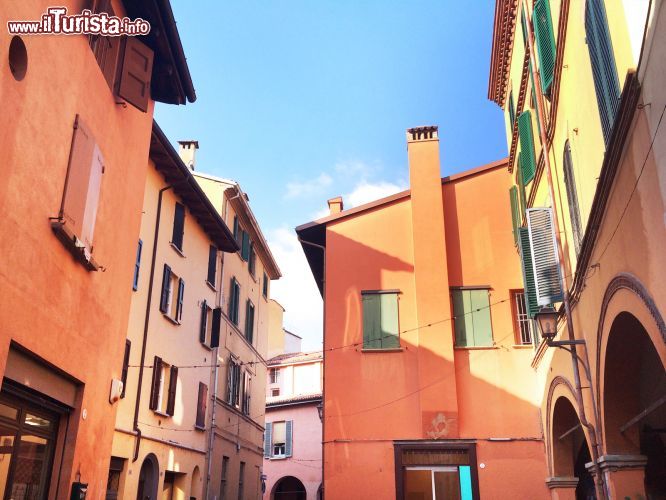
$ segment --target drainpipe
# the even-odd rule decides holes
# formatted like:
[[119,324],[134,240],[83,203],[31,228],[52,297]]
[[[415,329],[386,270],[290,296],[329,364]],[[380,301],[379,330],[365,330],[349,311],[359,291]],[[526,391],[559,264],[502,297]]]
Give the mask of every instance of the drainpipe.
[[324,439],[325,419],[325,360],[326,352],[325,335],[326,313],[326,247],[318,244],[303,240],[299,235],[297,238],[300,243],[314,247],[322,250],[323,258],[323,270],[322,283],[323,301],[322,324],[322,365],[323,369],[322,374],[322,411],[321,415],[322,431],[322,480],[321,478],[322,491],[321,500],[325,499],[324,463],[325,453]]
[[[587,419],[581,386],[576,342],[574,328],[570,305],[569,291],[565,288],[563,303],[566,322],[571,349],[571,354],[577,404],[579,408],[579,418],[582,425],[587,429],[589,433],[597,493],[601,499],[610,498],[605,482],[605,478],[602,476],[598,462],[601,451],[600,444],[597,439],[597,423],[592,424]],[[543,96],[541,92],[536,92],[536,108],[537,120],[540,125],[540,137],[543,149],[544,163],[547,178],[549,193],[555,216],[553,219],[558,252],[558,256],[560,268],[564,270],[564,255],[560,238],[557,204],[553,184],[549,153],[549,145],[546,133],[546,124],[544,118],[544,109]],[[522,8],[528,25],[529,35],[527,36],[532,76],[535,90],[541,88],[539,76],[537,70],[534,43],[534,35],[530,16],[523,1]],[[591,382],[590,389],[593,401],[595,400]]]
[[155,228],[148,290],[142,344],[141,357],[139,367],[139,372],[135,405],[133,428],[136,433],[134,453],[132,459],[132,463],[136,462],[138,458],[141,438],[141,431],[138,425],[139,410],[141,397],[141,392],[146,350],[152,298],[156,257],[160,222],[163,193],[173,187],[171,186],[166,186],[159,191],[158,198]]

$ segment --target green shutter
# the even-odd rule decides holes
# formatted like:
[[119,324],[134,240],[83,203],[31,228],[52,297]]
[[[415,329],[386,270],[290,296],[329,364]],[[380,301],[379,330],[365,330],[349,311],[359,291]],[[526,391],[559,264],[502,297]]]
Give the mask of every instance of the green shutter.
[[510,188],[510,199],[512,219],[512,224],[514,239],[514,243],[517,244],[518,242],[518,234],[517,230],[521,223],[520,209],[518,203],[518,189],[515,185]]
[[265,423],[264,444],[264,458],[270,458],[272,454],[272,423],[270,422]]
[[489,297],[487,288],[477,290],[469,290],[470,299],[473,330],[473,346],[492,346],[493,342],[490,309]]
[[[537,98],[532,70],[531,61],[529,64],[529,73],[531,84],[532,93],[534,100],[534,107],[536,111],[538,105]],[[541,142],[541,132],[540,123],[535,111],[535,120],[537,124],[538,137]]]
[[534,177],[536,169],[536,165],[533,134],[531,112],[528,110],[520,114],[518,118],[518,125],[521,153],[521,160],[520,167],[522,170],[522,180],[524,185],[528,184]]
[[381,337],[381,344],[382,348],[400,348],[398,326],[398,296],[394,293],[379,294],[380,303]]
[[464,347],[473,345],[473,320],[471,314],[471,297],[467,291],[461,290],[455,290],[451,292],[454,312],[454,326],[456,342],[456,346]]
[[521,226],[523,217],[527,208],[526,201],[526,197],[525,186],[522,179],[521,155],[519,152],[517,161],[518,165],[517,174],[517,179],[519,199],[520,203],[519,204],[520,216],[518,226]]
[[291,457],[293,452],[293,420],[289,420],[285,422],[285,431],[286,435],[285,444],[285,457]]
[[523,40],[524,46],[527,46],[527,39],[528,35],[527,28],[527,24],[524,12],[521,8],[521,23]]
[[541,79],[541,86],[543,94],[549,95],[553,81],[556,55],[556,49],[552,22],[549,3],[549,0],[536,0],[534,4],[533,21],[536,43],[538,50],[540,75]]
[[510,124],[512,128],[513,128],[515,120],[515,110],[513,96],[512,90],[511,89],[509,96],[508,104],[509,110]]
[[531,252],[529,233],[528,228],[519,228],[520,240],[520,251],[522,263],[523,276],[526,304],[529,317],[534,319],[534,316],[539,309],[537,301],[536,289],[534,275]]
[[368,349],[374,349],[381,348],[381,339],[380,296],[377,294],[365,294],[362,296],[363,310],[363,348]]

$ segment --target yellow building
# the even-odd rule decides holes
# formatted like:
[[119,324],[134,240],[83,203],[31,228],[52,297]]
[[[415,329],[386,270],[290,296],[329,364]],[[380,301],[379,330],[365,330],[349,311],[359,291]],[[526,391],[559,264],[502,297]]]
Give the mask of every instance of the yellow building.
[[[239,251],[222,255],[220,280],[222,319],[218,357],[219,370],[214,375],[214,384],[217,388],[211,411],[213,437],[210,444],[212,452],[208,472],[210,480],[206,498],[261,498],[265,393],[270,305],[270,281],[282,275],[249,205],[249,198],[236,182],[193,171],[195,178],[229,228],[233,228],[233,235]],[[194,168],[194,155],[197,146],[195,141],[182,141],[181,155],[186,163]]]
[[664,268],[666,176],[665,139],[659,133],[666,95],[663,84],[666,44],[666,14],[661,1],[629,0],[497,0],[488,96],[505,110],[510,169],[514,182],[508,197],[512,208],[517,255],[521,259],[530,317],[549,318],[547,305],[555,305],[556,328],[542,328],[540,332],[555,336],[536,345],[532,363],[538,383],[548,463],[546,482],[554,498],[662,498],[666,493],[665,437],[666,407],[666,345]]

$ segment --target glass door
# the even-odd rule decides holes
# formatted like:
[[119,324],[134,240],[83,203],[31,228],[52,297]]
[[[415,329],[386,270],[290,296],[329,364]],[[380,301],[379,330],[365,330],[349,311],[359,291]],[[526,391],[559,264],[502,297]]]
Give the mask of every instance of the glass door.
[[420,467],[405,467],[404,481],[405,500],[472,500],[472,486],[470,466],[440,466]]

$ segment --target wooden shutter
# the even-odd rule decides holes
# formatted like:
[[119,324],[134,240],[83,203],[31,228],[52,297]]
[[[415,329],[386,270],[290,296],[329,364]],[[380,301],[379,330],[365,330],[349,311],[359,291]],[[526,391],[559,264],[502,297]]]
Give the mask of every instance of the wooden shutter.
[[539,65],[541,81],[541,85],[543,94],[549,95],[554,75],[556,52],[555,42],[552,22],[549,4],[549,0],[536,0],[534,4],[533,19],[533,23],[539,59]]
[[130,358],[131,346],[131,341],[127,338],[125,348],[123,362],[121,377],[121,381],[123,382],[123,386],[120,397],[123,398],[125,397],[127,381]]
[[160,311],[165,314],[168,313],[169,299],[169,292],[171,277],[171,268],[166,264],[164,265],[162,286],[160,302]]
[[118,95],[125,100],[143,112],[147,111],[150,98],[150,89],[153,61],[153,51],[139,40],[138,37],[130,36],[124,39],[124,50],[118,86]]
[[182,317],[183,306],[184,288],[184,280],[180,277],[178,287],[178,298],[176,316],[175,320],[180,321]]
[[527,208],[526,199],[526,193],[525,186],[522,179],[522,169],[520,168],[521,162],[521,155],[519,152],[517,160],[519,167],[517,170],[517,180],[519,200],[519,205],[520,215],[519,222],[518,226],[521,226],[524,215]]
[[286,429],[285,452],[285,457],[291,457],[293,452],[293,420],[289,420],[285,422]]
[[233,236],[236,241],[240,246],[239,231],[239,224],[237,216],[234,216],[233,223]]
[[215,348],[219,347],[220,336],[221,324],[222,310],[218,307],[213,310],[212,318],[211,339],[210,347]]
[[539,309],[537,300],[531,250],[528,228],[519,228],[519,246],[521,258],[526,305],[529,317],[533,318],[536,313]]
[[75,120],[73,136],[63,197],[59,216],[90,253],[92,250],[92,242],[101,185],[101,180],[104,169],[104,160],[92,134],[78,114]]
[[208,388],[206,384],[199,382],[198,401],[197,405],[196,424],[198,427],[203,428],[205,427],[205,423],[207,404],[207,394]]
[[254,315],[254,306],[250,300],[248,299],[246,303],[245,329],[245,337],[251,344],[253,340]]
[[238,310],[239,306],[238,301],[238,287],[235,278],[232,278],[230,288],[229,307],[228,314],[229,318],[234,324],[238,325]]
[[264,458],[270,458],[272,455],[272,422],[265,422],[264,443]]
[[[537,97],[532,69],[531,60],[529,66],[529,76],[531,85],[533,100],[534,98],[533,106],[536,111],[537,105]],[[541,133],[540,122],[538,119],[536,112],[535,113],[534,120],[537,126],[537,137],[541,144]]]
[[518,189],[515,185],[510,188],[510,199],[512,219],[512,224],[514,239],[514,241],[517,245],[518,241],[518,228],[521,224],[520,211],[518,199]]
[[510,124],[512,128],[513,128],[515,120],[515,109],[513,96],[512,89],[509,94],[508,104],[509,110]]
[[532,208],[527,210],[527,218],[534,273],[538,306],[548,305],[563,300],[563,290],[557,246],[554,228],[552,208]]
[[240,406],[240,374],[241,376],[240,370],[240,366],[236,364],[233,367],[233,391],[232,400],[233,400],[232,404],[235,406]]
[[254,243],[250,242],[249,254],[248,269],[250,273],[251,273],[253,277],[255,275],[256,255],[254,248]]
[[464,347],[473,345],[473,322],[471,314],[471,297],[467,290],[454,290],[451,292],[454,314],[454,329],[456,342],[456,346]]
[[142,246],[142,241],[140,238],[138,241],[136,257],[135,262],[135,267],[133,279],[133,289],[135,292],[138,288],[138,282],[141,262]]
[[205,344],[206,340],[207,321],[208,317],[208,308],[206,300],[204,300],[201,307],[201,311],[200,334],[200,339],[199,337],[200,342]]
[[227,368],[227,378],[226,399],[227,403],[232,404],[233,390],[233,369],[234,363],[230,355],[229,362]]
[[250,250],[250,240],[249,233],[242,231],[242,242],[241,255],[243,259],[243,260],[247,261],[249,260]]
[[152,410],[157,410],[158,408],[159,393],[160,389],[162,366],[162,359],[155,355],[153,365],[153,375],[151,387],[151,393],[149,403],[149,408]]
[[209,249],[209,256],[208,265],[207,280],[211,285],[215,286],[216,267],[217,261],[217,249],[215,246],[211,245]]
[[168,397],[166,413],[171,416],[175,415],[174,414],[176,393],[178,378],[178,369],[175,365],[170,368],[170,376]]
[[183,243],[184,226],[185,212],[185,207],[180,203],[175,203],[174,218],[172,237],[172,242],[178,249],[182,251]]
[[399,336],[398,301],[398,295],[395,293],[384,293],[379,295],[380,302],[381,342],[382,348],[396,348],[400,347]]
[[521,10],[521,25],[522,31],[523,43],[526,48],[527,45],[527,38],[528,36],[527,23],[523,9],[519,9]]
[[582,242],[583,232],[580,216],[577,192],[569,142],[567,140],[564,150],[563,167],[564,181],[566,189],[569,212],[576,255],[580,252]]
[[378,294],[362,294],[363,314],[363,348],[368,349],[374,349],[381,348],[381,328],[380,305],[380,299]]
[[521,162],[520,166],[522,170],[522,181],[524,185],[528,184],[534,177],[536,169],[536,163],[535,154],[533,133],[531,112],[528,110],[520,114],[518,118],[518,127],[521,151]]
[[265,272],[263,274],[263,288],[262,292],[264,297],[267,298],[268,292],[268,278]]
[[487,289],[479,289],[477,290],[469,290],[473,331],[473,346],[493,346],[491,317],[489,297]]
[[586,0],[585,23],[586,37],[591,64],[602,128],[605,144],[608,144],[620,102],[620,88],[604,4],[603,0]]

